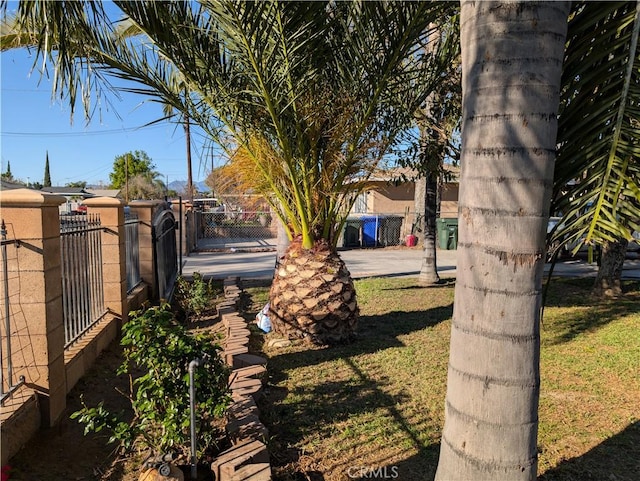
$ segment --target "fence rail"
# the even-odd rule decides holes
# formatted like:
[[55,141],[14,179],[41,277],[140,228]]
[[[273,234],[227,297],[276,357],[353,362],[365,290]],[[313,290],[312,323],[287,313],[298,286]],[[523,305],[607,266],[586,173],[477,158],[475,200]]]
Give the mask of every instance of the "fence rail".
[[18,381],[14,383],[13,362],[13,355],[11,341],[11,318],[10,297],[8,267],[9,260],[8,255],[8,245],[19,246],[19,241],[13,240],[7,240],[7,232],[5,224],[3,220],[0,226],[2,275],[2,298],[3,302],[2,317],[3,319],[2,328],[4,335],[4,346],[0,341],[0,404],[4,404],[5,400],[22,384],[25,382],[24,376],[19,376]]
[[65,332],[65,348],[70,346],[74,342],[103,317],[106,312],[104,305],[101,234],[103,230],[98,216],[92,215],[63,215],[60,219],[60,232],[61,254],[63,315]]
[[127,288],[127,293],[129,293],[142,281],[140,267],[139,242],[139,221],[137,216],[133,214],[127,214],[125,220],[125,244],[126,266]]

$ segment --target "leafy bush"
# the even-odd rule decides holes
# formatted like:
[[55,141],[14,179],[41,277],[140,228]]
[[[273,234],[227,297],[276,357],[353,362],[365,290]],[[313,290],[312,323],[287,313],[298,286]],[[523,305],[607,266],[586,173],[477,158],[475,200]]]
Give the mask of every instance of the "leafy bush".
[[124,360],[117,373],[131,373],[135,370],[143,371],[143,375],[133,380],[130,400],[134,415],[133,421],[129,424],[107,410],[100,404],[94,408],[85,407],[71,415],[72,419],[78,418],[80,422],[85,424],[85,432],[107,430],[112,433],[110,442],[119,442],[123,448],[130,449],[135,446],[151,448],[156,454],[172,451],[179,451],[188,445],[190,437],[189,376],[187,367],[193,359],[201,359],[201,364],[194,371],[196,394],[197,441],[199,448],[205,448],[215,443],[217,431],[213,420],[222,416],[230,401],[227,384],[229,371],[219,355],[220,347],[208,334],[191,334],[176,321],[167,304],[134,313],[133,317],[123,327],[121,344],[124,348]]
[[200,273],[196,272],[193,275],[192,280],[188,280],[182,277],[178,277],[174,298],[178,307],[182,312],[187,321],[201,316],[211,304],[213,298],[218,294],[214,288],[211,281],[206,282]]

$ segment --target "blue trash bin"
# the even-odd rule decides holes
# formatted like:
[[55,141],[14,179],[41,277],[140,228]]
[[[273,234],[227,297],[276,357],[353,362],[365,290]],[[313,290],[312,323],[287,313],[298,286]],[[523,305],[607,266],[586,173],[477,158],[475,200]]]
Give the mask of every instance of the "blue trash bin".
[[361,216],[362,226],[362,247],[375,247],[378,243],[379,237],[378,232],[380,225],[380,221],[379,216],[376,215],[372,216]]

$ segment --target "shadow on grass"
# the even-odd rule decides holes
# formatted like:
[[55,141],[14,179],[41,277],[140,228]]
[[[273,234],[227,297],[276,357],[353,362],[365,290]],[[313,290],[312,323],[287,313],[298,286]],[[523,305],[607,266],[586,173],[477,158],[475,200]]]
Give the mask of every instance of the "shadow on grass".
[[[339,435],[335,440],[349,444],[344,449],[348,456],[341,455],[340,465],[332,468],[332,480],[338,475],[346,479],[369,479],[374,475],[400,479],[433,479],[440,447],[418,437],[418,431],[397,407],[408,402],[408,396],[402,393],[392,394],[385,392],[385,380],[374,380],[353,361],[353,357],[390,348],[404,346],[400,336],[433,326],[451,318],[453,304],[415,312],[392,312],[381,315],[360,317],[357,341],[350,344],[276,355],[269,359],[270,384],[261,403],[261,413],[270,433],[270,447],[277,480],[324,480],[324,467],[314,465],[318,460],[306,455],[299,446],[310,439],[335,437],[336,425],[346,429],[358,429],[357,433]],[[276,385],[287,378],[287,371],[341,359],[340,360],[356,375],[347,380],[331,380],[305,389],[285,388]],[[380,441],[385,436],[372,425],[354,426],[348,421],[378,411],[383,412],[385,418],[390,420],[391,429],[401,433],[411,452],[403,461],[391,462],[380,449]]]
[[351,343],[316,349],[311,349],[301,352],[297,351],[277,355],[269,359],[270,368],[274,366],[274,371],[270,370],[270,375],[275,382],[281,381],[286,376],[285,371],[358,355],[376,352],[387,348],[404,346],[404,344],[398,337],[423,329],[434,326],[451,318],[453,311],[453,304],[421,311],[405,312],[396,311],[374,316],[361,316],[358,322],[357,339]]
[[[592,295],[593,279],[553,279],[546,302],[542,328],[549,335],[551,344],[559,344],[568,342],[585,332],[596,330],[621,317],[630,313],[640,311],[640,282],[629,282],[625,283],[626,291],[624,298],[612,300],[606,299],[600,299]],[[556,308],[573,309],[569,312],[563,312],[561,320],[554,319],[550,322],[544,322],[551,315],[547,308]]]
[[401,287],[397,287],[381,288],[382,291],[391,290],[415,290],[434,289],[451,287],[455,286],[455,278],[445,278],[434,284],[430,285],[417,284]]
[[631,424],[624,430],[608,439],[584,454],[564,461],[554,468],[544,473],[538,477],[538,481],[601,481],[605,480],[626,481],[637,481],[640,477],[640,421]]
[[[406,394],[389,394],[382,389],[384,383],[372,380],[351,358],[347,357],[342,360],[355,375],[352,379],[327,382],[302,390],[270,387],[261,403],[262,420],[268,427],[271,436],[270,447],[275,475],[273,479],[282,481],[305,480],[324,480],[324,473],[314,465],[318,460],[313,461],[298,447],[303,441],[314,438],[323,439],[334,437],[336,441],[334,448],[347,453],[340,453],[340,463],[330,468],[331,479],[366,479],[377,478],[430,480],[434,476],[440,446],[419,439],[417,428],[397,409],[409,400]],[[416,453],[400,461],[391,461],[381,442],[389,429],[400,432],[404,440],[403,449]],[[380,410],[388,420],[383,430],[373,422],[369,425],[349,423],[350,419]],[[278,362],[270,363],[270,368],[278,369]],[[335,429],[345,429],[344,433],[336,435]],[[324,460],[330,464],[336,460]],[[284,402],[288,396],[290,402]]]

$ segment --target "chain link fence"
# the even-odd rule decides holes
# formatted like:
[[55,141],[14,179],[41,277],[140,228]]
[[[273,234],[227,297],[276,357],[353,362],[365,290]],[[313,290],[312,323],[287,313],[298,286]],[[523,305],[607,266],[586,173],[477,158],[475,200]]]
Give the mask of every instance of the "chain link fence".
[[416,233],[414,225],[415,219],[415,213],[406,213],[402,214],[363,214],[348,216],[338,239],[338,247],[345,248],[370,247],[385,247],[405,245],[415,245],[412,240],[406,237]]
[[270,213],[264,212],[227,212],[205,211],[199,213],[200,219],[199,225],[201,238],[242,238],[246,239],[275,238],[277,235],[277,229],[275,221]]

